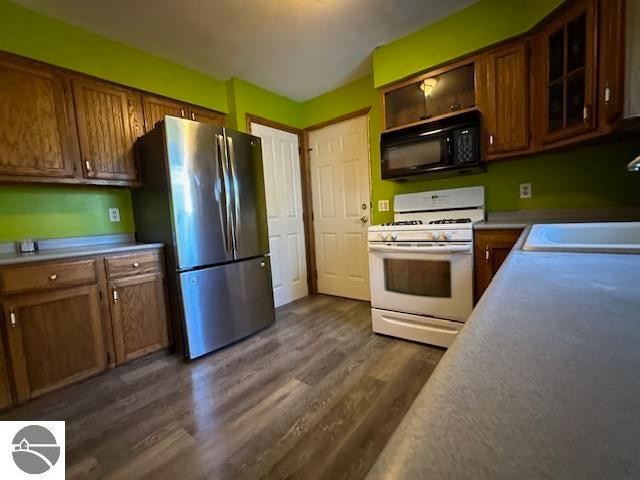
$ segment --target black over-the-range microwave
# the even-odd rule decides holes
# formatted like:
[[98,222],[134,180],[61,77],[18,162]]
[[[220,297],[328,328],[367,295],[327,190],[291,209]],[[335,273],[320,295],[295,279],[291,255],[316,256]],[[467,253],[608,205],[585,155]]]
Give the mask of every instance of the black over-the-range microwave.
[[485,170],[485,165],[481,162],[480,145],[480,115],[478,111],[471,111],[436,121],[383,133],[381,138],[382,179],[408,180],[412,177],[423,177],[428,178],[479,172]]

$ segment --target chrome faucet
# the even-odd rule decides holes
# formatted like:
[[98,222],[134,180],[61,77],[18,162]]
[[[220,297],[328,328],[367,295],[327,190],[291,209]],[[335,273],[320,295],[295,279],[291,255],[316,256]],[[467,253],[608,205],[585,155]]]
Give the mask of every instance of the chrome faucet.
[[627,165],[627,170],[630,172],[640,172],[640,156],[638,156]]

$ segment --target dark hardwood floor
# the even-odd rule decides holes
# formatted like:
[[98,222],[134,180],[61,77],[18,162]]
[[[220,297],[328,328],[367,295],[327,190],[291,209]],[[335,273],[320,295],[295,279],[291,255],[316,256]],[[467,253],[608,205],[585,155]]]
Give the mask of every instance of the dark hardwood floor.
[[67,478],[240,479],[278,478],[325,479],[358,479],[364,477],[444,352],[439,349],[372,334],[369,304],[330,296],[312,296],[281,308],[275,325],[237,344],[188,365],[176,356],[162,354],[139,360],[88,381],[45,396],[2,415],[1,420],[66,420]]

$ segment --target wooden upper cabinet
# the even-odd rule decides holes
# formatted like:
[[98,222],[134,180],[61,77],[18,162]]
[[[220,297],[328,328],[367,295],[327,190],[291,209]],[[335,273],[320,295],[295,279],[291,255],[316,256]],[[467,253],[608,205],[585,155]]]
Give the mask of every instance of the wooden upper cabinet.
[[484,67],[486,71],[485,96],[486,94],[484,113],[486,129],[487,158],[498,157],[502,155],[528,151],[530,147],[530,124],[529,120],[530,110],[529,86],[530,82],[530,72],[529,63],[530,49],[528,41],[521,41],[487,53],[484,57]]
[[9,297],[4,300],[4,311],[9,350],[18,402],[23,402],[29,399],[73,382],[89,377],[105,369],[107,364],[102,331],[98,286],[85,286],[67,290]]
[[623,117],[625,80],[625,19],[626,15],[625,0],[608,0],[599,2],[599,44],[598,48],[599,56],[598,61],[599,71],[598,94],[600,129],[605,133],[615,127]]
[[213,125],[220,127],[226,127],[226,115],[222,113],[207,109],[195,107],[189,107],[189,115],[190,119],[196,121]]
[[435,120],[440,117],[463,112],[476,106],[476,65],[475,57],[442,68],[386,88],[381,91],[384,113],[383,118],[385,130],[401,128],[427,121]]
[[74,164],[77,160],[77,139],[71,118],[73,114],[65,78],[56,70],[11,57],[0,55],[0,176],[53,177],[74,177]]
[[536,78],[539,95],[533,97],[533,101],[541,103],[540,128],[540,138],[543,143],[557,142],[594,130],[596,123],[596,78],[597,64],[595,43],[596,37],[596,12],[594,0],[582,0],[573,3],[547,23],[537,36],[536,48],[538,52],[537,70],[542,74]]
[[158,122],[162,121],[164,116],[167,115],[178,117],[187,118],[188,111],[188,107],[183,103],[163,97],[159,97],[145,94],[143,97],[144,121],[145,125],[145,131],[150,131]]
[[164,116],[167,115],[184,118],[221,127],[224,127],[226,123],[226,114],[208,109],[194,106],[167,98],[150,95],[143,95],[143,101],[145,124],[145,131],[150,131],[158,122],[162,121]]
[[103,180],[134,181],[137,177],[134,145],[138,136],[142,135],[140,95],[135,92],[106,83],[84,78],[74,78],[73,87],[83,170],[86,178]]

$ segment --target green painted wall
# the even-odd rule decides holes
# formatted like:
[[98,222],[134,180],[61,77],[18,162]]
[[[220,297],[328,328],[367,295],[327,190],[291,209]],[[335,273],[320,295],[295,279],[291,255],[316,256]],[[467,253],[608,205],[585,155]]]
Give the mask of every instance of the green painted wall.
[[229,126],[242,131],[246,131],[246,113],[255,115],[293,127],[301,128],[302,122],[302,107],[300,103],[235,77],[226,83],[229,107]]
[[[29,237],[36,238],[46,238],[121,233],[130,233],[134,231],[131,201],[129,191],[125,189],[113,189],[96,187],[28,185],[29,186],[0,186],[0,242],[16,240]],[[110,223],[107,210],[112,206],[120,209],[121,223]]]
[[563,0],[481,0],[437,22],[395,41],[376,49],[373,53],[374,84],[377,88],[480,49],[526,31],[560,4]]

